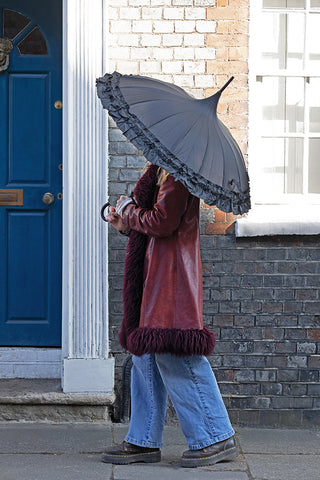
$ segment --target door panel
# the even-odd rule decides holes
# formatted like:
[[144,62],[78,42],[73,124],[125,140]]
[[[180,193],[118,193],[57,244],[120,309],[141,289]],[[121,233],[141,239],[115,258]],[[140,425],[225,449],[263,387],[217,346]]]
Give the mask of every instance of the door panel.
[[[0,345],[61,346],[61,312],[62,202],[61,198],[62,186],[62,110],[55,108],[54,103],[62,98],[62,65],[61,0],[44,1],[40,0],[5,0],[0,8],[0,37],[11,41],[13,47],[9,57],[9,67],[0,74],[0,265]],[[23,197],[23,205],[10,204],[10,196],[5,194],[5,190],[18,190]],[[43,195],[49,191],[55,197],[52,204],[43,203]],[[9,199],[6,205],[1,198]]]
[[[47,212],[12,211],[8,213],[8,310],[7,321],[11,324],[30,320],[35,321],[47,321],[48,317],[48,292],[45,287],[48,279],[47,269],[48,221],[48,216]],[[21,249],[20,238],[23,238],[23,249]],[[38,299],[33,302],[28,302],[28,298]],[[20,272],[19,277],[14,273],[18,271]]]
[[9,76],[9,96],[11,103],[9,110],[9,182],[27,183],[34,182],[45,182],[48,178],[48,133],[48,87],[49,81],[48,74],[15,74]]

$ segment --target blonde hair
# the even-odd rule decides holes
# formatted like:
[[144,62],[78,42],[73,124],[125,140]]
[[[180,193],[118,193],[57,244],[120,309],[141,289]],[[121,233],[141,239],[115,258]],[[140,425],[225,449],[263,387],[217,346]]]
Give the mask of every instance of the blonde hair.
[[163,168],[159,167],[157,174],[158,174],[158,178],[157,185],[160,186],[166,181],[169,175],[169,173],[165,170]]
[[[167,179],[170,174],[164,169],[160,167],[159,166],[157,173],[158,178],[157,183],[158,186],[161,186]],[[143,172],[145,172],[150,164],[152,163],[148,161],[147,161],[143,169]]]

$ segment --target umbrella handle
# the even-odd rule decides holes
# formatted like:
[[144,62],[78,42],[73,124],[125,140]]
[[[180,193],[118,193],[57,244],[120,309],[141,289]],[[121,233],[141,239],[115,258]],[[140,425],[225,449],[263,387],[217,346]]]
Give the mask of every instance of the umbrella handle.
[[[100,214],[101,217],[106,223],[107,221],[105,217],[105,212],[106,208],[108,208],[111,204],[108,202],[107,202],[101,207]],[[133,202],[136,206],[137,205],[135,200],[134,197],[134,192],[132,192],[129,197],[132,199],[132,204]]]
[[219,94],[221,94],[233,80],[234,78],[234,76],[231,76],[230,78],[223,87],[219,90]]
[[106,223],[107,221],[104,214],[106,208],[110,206],[110,204],[111,203],[107,202],[101,207],[100,213],[102,220],[104,220]]

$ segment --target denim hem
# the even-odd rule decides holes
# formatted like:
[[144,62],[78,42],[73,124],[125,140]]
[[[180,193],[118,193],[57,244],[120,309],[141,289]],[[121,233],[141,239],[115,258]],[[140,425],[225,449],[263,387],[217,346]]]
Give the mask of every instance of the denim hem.
[[134,438],[127,435],[125,438],[125,441],[133,444],[139,446],[149,448],[162,448],[163,446],[163,442],[157,442],[159,443],[147,441],[141,440],[143,441],[141,441],[134,439]]
[[196,444],[188,444],[190,450],[198,450],[219,442],[220,442],[232,437],[235,433],[233,429],[231,431],[225,434],[213,437],[210,440],[206,440],[200,441]]

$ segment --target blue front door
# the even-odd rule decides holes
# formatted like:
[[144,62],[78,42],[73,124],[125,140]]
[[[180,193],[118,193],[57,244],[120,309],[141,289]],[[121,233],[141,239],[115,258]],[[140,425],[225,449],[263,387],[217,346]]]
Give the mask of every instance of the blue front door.
[[62,41],[61,0],[3,0],[0,7],[0,346],[61,346],[61,315],[62,199],[62,102]]

